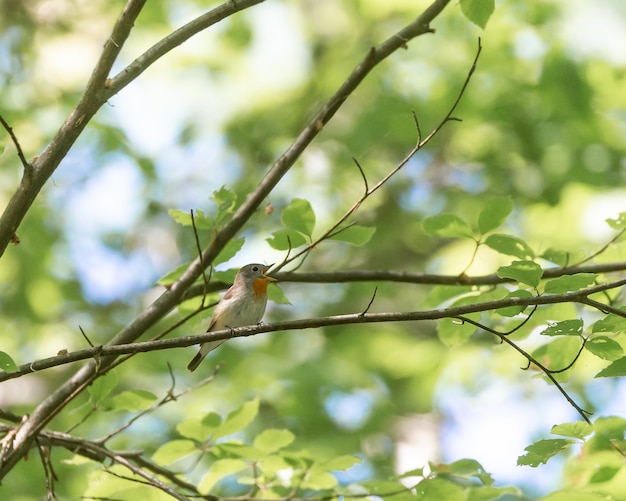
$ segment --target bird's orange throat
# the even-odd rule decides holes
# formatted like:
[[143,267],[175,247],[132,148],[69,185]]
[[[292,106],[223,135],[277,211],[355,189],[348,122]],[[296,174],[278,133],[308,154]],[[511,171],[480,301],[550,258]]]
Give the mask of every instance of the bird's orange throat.
[[277,280],[271,277],[263,277],[261,278],[255,278],[252,284],[252,287],[254,291],[255,295],[266,295],[267,291],[268,284]]

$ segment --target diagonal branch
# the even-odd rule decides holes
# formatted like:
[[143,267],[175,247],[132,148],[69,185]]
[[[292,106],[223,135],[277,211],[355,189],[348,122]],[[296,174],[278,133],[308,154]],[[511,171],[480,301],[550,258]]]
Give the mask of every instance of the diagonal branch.
[[105,82],[113,64],[130,33],[136,19],[147,0],[129,0],[116,22],[109,38],[105,44],[101,56],[94,69],[79,103],[66,120],[55,136],[41,154],[33,160],[30,169],[26,169],[19,186],[9,202],[0,219],[0,256],[2,256],[12,237],[42,188],[61,162],[91,119],[106,100],[102,92],[105,87]]
[[[265,177],[237,210],[228,224],[214,236],[212,243],[203,253],[171,287],[110,341],[110,345],[133,342],[179,303],[182,296],[201,274],[203,267],[209,265],[228,241],[235,236],[309,145],[338,110],[343,103],[377,64],[400,48],[405,48],[408,41],[420,35],[433,32],[429,25],[448,4],[450,0],[435,0],[418,18],[377,47],[371,49],[360,64],[356,67],[332,97],[275,163]],[[9,240],[39,191],[92,116],[97,111],[99,104],[89,102],[76,109],[68,119],[55,139],[38,160],[38,166],[47,166],[42,171],[35,186],[21,186],[0,219],[0,254],[4,252]],[[44,400],[21,425],[14,438],[0,453],[0,480],[5,477],[17,462],[26,454],[38,432],[99,375],[95,362],[91,361],[85,365],[66,382]],[[133,24],[128,22],[132,16],[136,17],[145,0],[130,0],[119,21],[128,33]],[[114,360],[113,356],[99,358],[100,366],[104,371]],[[115,41],[121,45],[126,38],[121,37]],[[128,13],[130,6],[136,8]]]

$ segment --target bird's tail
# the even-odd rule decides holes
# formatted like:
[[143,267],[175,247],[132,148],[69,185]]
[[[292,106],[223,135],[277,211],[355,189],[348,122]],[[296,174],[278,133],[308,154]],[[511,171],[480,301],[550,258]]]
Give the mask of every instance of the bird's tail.
[[206,354],[203,354],[202,351],[198,351],[198,352],[189,363],[187,367],[188,370],[192,372],[196,370],[204,358],[205,358]]
[[221,345],[226,340],[218,340],[204,343],[201,345],[199,351],[189,363],[187,369],[192,372],[196,370],[202,361],[207,355],[211,351]]

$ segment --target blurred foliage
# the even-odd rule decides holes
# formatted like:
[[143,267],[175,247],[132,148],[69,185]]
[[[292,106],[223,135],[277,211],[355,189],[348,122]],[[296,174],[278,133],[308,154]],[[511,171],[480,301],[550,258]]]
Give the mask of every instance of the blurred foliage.
[[[352,159],[357,158],[371,187],[401,160],[418,139],[412,110],[424,136],[442,120],[459,93],[482,36],[483,51],[477,70],[454,116],[463,121],[450,123],[382,189],[366,201],[351,221],[360,229],[314,248],[302,270],[388,269],[474,276],[494,272],[520,281],[519,288],[499,289],[387,283],[308,284],[286,283],[279,285],[292,306],[271,304],[265,322],[364,311],[378,286],[372,311],[410,311],[518,294],[570,290],[608,276],[586,276],[539,284],[537,266],[573,264],[601,249],[623,226],[603,222],[624,212],[626,166],[626,61],[586,52],[583,39],[574,45],[566,33],[581,5],[563,0],[499,3],[484,32],[468,21],[460,10],[481,2],[452,3],[433,24],[436,32],[417,39],[379,66],[354,93],[242,231],[243,249],[219,269],[235,268],[247,262],[280,262],[288,235],[301,245],[318,237],[363,194],[363,180]],[[185,215],[197,209],[201,245],[210,242],[212,225],[221,226],[368,50],[414,19],[429,2],[308,0],[303,2],[268,2],[228,19],[168,54],[100,111],[59,168],[17,232],[22,243],[11,247],[0,260],[1,350],[19,364],[88,346],[80,328],[94,345],[105,343],[161,293],[156,281],[197,255],[195,239]],[[521,370],[526,361],[472,326],[441,322],[354,325],[257,336],[224,344],[202,367],[207,376],[220,361],[224,363],[214,380],[175,401],[155,408],[110,442],[113,449],[141,449],[158,464],[191,466],[187,454],[202,457],[190,479],[203,491],[234,496],[249,492],[262,497],[327,493],[329,488],[344,496],[398,492],[392,499],[525,499],[554,490],[545,500],[563,499],[575,488],[579,500],[616,499],[626,490],[626,467],[611,446],[624,444],[624,417],[603,415],[606,406],[615,414],[623,368],[614,364],[610,378],[592,378],[619,360],[626,343],[623,325],[604,326],[599,316],[567,303],[541,307],[524,327],[510,336],[549,367],[566,366],[578,350],[580,332],[591,338],[577,364],[559,376],[584,409],[598,411],[591,436],[562,424],[549,439],[550,409],[568,405],[557,396],[546,407],[542,439],[518,452],[520,464],[537,465],[564,451],[570,454],[559,480],[541,488],[528,476],[515,487],[495,487],[481,457],[488,442],[467,461],[444,449],[443,438],[452,420],[441,403],[444,395],[475,395],[501,381],[528,407],[541,406],[539,385]],[[123,1],[0,1],[0,113],[13,128],[28,159],[40,153],[76,103]],[[184,370],[190,349],[136,355],[70,403],[49,428],[97,440],[165,396],[173,372],[178,390],[198,382]],[[59,499],[78,499],[81,495],[131,499],[165,499],[161,493],[105,473],[101,466],[55,448],[52,455]],[[172,30],[217,4],[204,0],[148,1],[121,56],[126,64]],[[27,413],[78,369],[69,365],[0,384],[0,406],[17,414]],[[3,481],[2,489],[18,501],[43,498],[46,486],[41,464],[35,453]],[[0,202],[4,207],[22,174],[11,140],[3,134],[0,161]],[[246,412],[246,402],[257,402],[251,419],[222,441],[202,441],[237,412]],[[477,314],[475,318],[506,331],[519,323],[516,310]],[[426,416],[436,424],[416,446],[400,422]],[[624,239],[610,244],[593,262],[625,261]],[[196,306],[186,303],[143,337],[157,336]],[[211,311],[204,311],[173,333],[180,336],[203,331]],[[624,5],[607,1],[584,11],[611,9],[623,19]],[[406,477],[428,478],[412,492],[405,489]],[[536,440],[536,429],[507,431]],[[400,460],[400,447],[410,448],[410,460]],[[487,438],[494,443],[509,439],[494,432]],[[282,478],[279,472],[291,468],[293,477]],[[572,335],[570,320],[580,319]]]

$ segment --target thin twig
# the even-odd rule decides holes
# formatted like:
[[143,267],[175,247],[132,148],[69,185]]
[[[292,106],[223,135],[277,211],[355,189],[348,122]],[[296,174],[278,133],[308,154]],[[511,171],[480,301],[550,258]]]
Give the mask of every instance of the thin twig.
[[277,269],[278,270],[292,261],[308,255],[310,251],[323,241],[331,238],[344,223],[351,216],[359,209],[363,202],[383,186],[409,162],[419,150],[423,148],[443,127],[448,122],[452,120],[458,120],[451,118],[465,92],[472,76],[475,71],[478,59],[482,50],[482,47],[479,38],[477,51],[471,67],[457,96],[451,107],[439,123],[426,138],[422,139],[422,135],[418,120],[414,112],[413,115],[416,126],[417,138],[415,145],[404,158],[389,172],[372,187],[370,188],[365,177],[363,170],[358,162],[353,158],[366,184],[366,190],[362,196],[323,234],[289,259],[285,260]]
[[26,159],[20,144],[11,126],[5,120],[1,114],[0,116],[0,122],[5,129],[9,135],[16,149],[19,158],[24,168],[26,176],[32,176],[32,166]]
[[539,361],[507,337],[508,334],[503,334],[494,329],[488,327],[481,323],[464,316],[457,316],[456,318],[464,322],[469,323],[499,337],[501,341],[509,345],[519,353],[527,360],[529,364],[532,364],[539,368],[578,413],[588,424],[592,424],[588,416],[592,414],[591,412],[585,410],[579,406],[561,385],[554,376],[555,371],[552,371],[539,362]]

